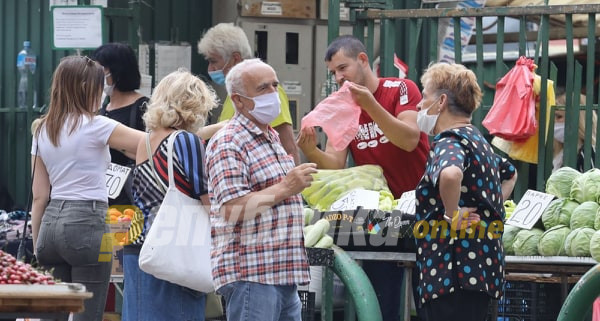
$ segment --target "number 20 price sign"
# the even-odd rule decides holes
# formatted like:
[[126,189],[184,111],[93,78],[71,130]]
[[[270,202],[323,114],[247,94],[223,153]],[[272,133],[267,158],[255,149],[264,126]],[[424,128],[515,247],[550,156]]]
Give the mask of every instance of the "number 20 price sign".
[[531,229],[539,219],[549,204],[554,198],[556,196],[533,190],[527,190],[515,209],[511,217],[506,222],[506,224],[526,229]]

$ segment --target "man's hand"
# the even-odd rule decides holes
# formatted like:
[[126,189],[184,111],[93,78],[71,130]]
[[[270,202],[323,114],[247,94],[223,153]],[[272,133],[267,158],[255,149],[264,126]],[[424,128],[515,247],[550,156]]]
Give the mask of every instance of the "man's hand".
[[307,187],[311,185],[313,178],[312,174],[317,172],[316,165],[315,163],[305,163],[300,165],[293,168],[285,177],[282,182],[283,186],[288,190],[290,195],[298,194]]
[[298,146],[302,151],[305,155],[309,155],[317,149],[317,142],[316,133],[313,127],[306,127],[301,130],[298,136],[297,141]]
[[363,109],[367,111],[378,104],[376,100],[371,92],[367,87],[354,83],[350,82],[350,86],[348,87],[352,94],[354,101]]

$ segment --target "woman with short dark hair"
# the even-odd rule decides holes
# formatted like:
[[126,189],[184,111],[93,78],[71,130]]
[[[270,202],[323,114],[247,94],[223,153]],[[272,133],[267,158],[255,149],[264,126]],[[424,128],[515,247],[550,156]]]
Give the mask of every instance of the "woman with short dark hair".
[[[104,94],[108,97],[108,101],[101,106],[100,114],[115,120],[129,127],[144,131],[144,125],[142,117],[146,109],[146,104],[149,99],[135,90],[140,89],[141,77],[137,60],[133,50],[129,45],[118,43],[108,43],[97,48],[91,57],[98,62],[104,68]],[[117,198],[109,200],[109,205],[129,205],[133,204],[133,198],[131,194],[131,179],[129,179]],[[128,158],[118,150],[111,149],[111,162],[119,165],[131,167],[135,165],[134,161]]]

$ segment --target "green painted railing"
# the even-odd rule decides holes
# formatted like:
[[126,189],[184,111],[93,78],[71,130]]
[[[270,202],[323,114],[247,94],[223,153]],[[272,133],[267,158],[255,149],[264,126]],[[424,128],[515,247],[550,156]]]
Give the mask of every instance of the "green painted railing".
[[343,250],[334,245],[334,266],[331,268],[326,268],[323,280],[322,306],[321,321],[329,321],[333,320],[333,274],[335,273],[340,279],[344,285],[348,295],[352,300],[349,310],[345,310],[347,316],[355,313],[358,321],[381,321],[382,319],[380,307],[374,290],[367,276],[360,266],[347,254]]
[[576,284],[567,297],[561,309],[557,321],[583,321],[590,311],[594,302],[600,295],[600,263],[584,274]]
[[[408,77],[418,83],[421,73],[429,63],[438,59],[438,26],[443,19],[451,19],[454,23],[454,34],[459,36],[461,18],[476,19],[471,42],[476,48],[475,62],[463,62],[460,37],[454,37],[454,58],[456,62],[462,62],[474,71],[484,92],[483,105],[473,114],[473,123],[488,134],[480,124],[493,102],[495,83],[512,67],[515,59],[505,60],[506,43],[517,43],[518,55],[533,58],[538,66],[536,73],[542,77],[540,100],[545,101],[548,94],[546,79],[554,80],[555,86],[559,78],[565,87],[567,97],[574,97],[583,90],[587,97],[584,106],[579,106],[579,100],[567,99],[566,106],[557,106],[556,109],[566,109],[566,123],[564,151],[564,166],[576,167],[579,114],[577,110],[586,110],[590,116],[592,110],[598,112],[598,94],[600,87],[595,88],[598,81],[596,39],[600,32],[595,15],[600,12],[600,4],[555,5],[545,6],[466,8],[434,8],[433,4],[416,1],[388,0],[384,1],[342,0],[351,10],[350,17],[357,36],[364,35],[365,27],[369,35],[373,34],[373,28],[380,28],[380,41],[381,71],[383,76],[392,76],[396,73],[392,64],[394,52],[409,65]],[[519,171],[519,177],[513,197],[518,200],[529,187],[543,191],[546,180],[552,169],[553,148],[543,133],[547,130],[545,122],[539,122],[540,131],[537,166],[515,161]],[[550,55],[550,40],[565,40],[566,55],[564,64],[557,68],[558,60]],[[585,155],[591,155],[592,118],[586,117],[585,139],[583,149]],[[335,19],[339,12],[330,7],[329,14],[329,40],[337,34],[339,21]],[[483,17],[497,17],[496,27],[499,31],[495,34],[484,34]],[[518,34],[504,34],[504,28],[507,17],[518,19],[520,28]],[[576,13],[588,18],[584,27],[573,26],[573,17]],[[495,58],[490,59],[485,56],[484,45],[495,45]],[[576,41],[581,46],[587,45],[587,50],[577,56],[573,46]],[[564,18],[564,24],[559,26],[551,25],[550,16]],[[535,21],[538,25],[538,31],[527,31],[527,22]],[[368,55],[373,58],[376,50],[367,42]],[[545,119],[547,111],[541,107],[539,119]],[[589,157],[584,164],[585,169],[592,168]],[[596,153],[595,164],[600,164],[600,153]],[[596,141],[595,149],[600,150],[600,141]],[[527,46],[535,42],[534,52]],[[596,129],[600,131],[599,123]],[[380,23],[374,24],[377,19]]]

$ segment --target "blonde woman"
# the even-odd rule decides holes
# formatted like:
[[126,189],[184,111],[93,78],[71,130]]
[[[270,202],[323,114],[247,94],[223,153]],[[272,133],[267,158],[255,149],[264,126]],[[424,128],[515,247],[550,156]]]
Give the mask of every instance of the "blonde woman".
[[[556,110],[555,113],[553,156],[553,172],[563,166],[563,161],[564,157],[563,152],[565,133],[565,110]],[[581,110],[579,116],[579,121],[577,147],[577,158],[576,169],[581,172],[585,171],[584,166],[584,159],[586,158],[583,147],[585,136],[586,110]],[[591,168],[595,167],[594,164],[595,155],[596,133],[597,115],[595,111],[592,111],[592,127],[591,144],[592,148],[590,157]],[[566,94],[564,88],[558,87],[556,91],[556,105],[566,106]],[[583,106],[586,102],[586,96],[581,94],[579,104]],[[573,105],[578,102],[573,101]],[[577,108],[575,105],[571,108]]]
[[107,207],[106,171],[110,161],[109,147],[120,150],[130,157],[134,156],[138,142],[143,136],[143,132],[129,128],[109,118],[96,115],[103,89],[104,79],[103,67],[87,57],[81,56],[70,56],[62,59],[53,75],[48,113],[36,124],[32,145],[33,191],[32,216],[33,239],[38,262],[44,267],[52,270],[53,276],[64,282],[83,283],[94,297],[84,301],[84,312],[73,315],[75,320],[102,320],[111,269],[111,262],[98,262],[103,234],[110,232],[105,221]]
[[124,294],[123,321],[154,320],[204,320],[205,294],[157,278],[141,270],[138,263],[139,251],[156,212],[163,200],[168,183],[167,162],[167,142],[170,135],[178,130],[182,130],[175,139],[173,157],[175,183],[178,189],[193,198],[201,199],[208,206],[207,191],[204,168],[204,149],[200,140],[194,133],[204,124],[210,110],[217,106],[217,100],[214,92],[201,80],[185,70],[178,70],[164,77],[155,89],[146,112],[143,117],[149,134],[138,145],[134,172],[133,189],[134,200],[143,215],[136,216],[130,229],[130,239],[133,243],[124,247],[124,277],[127,281]]

